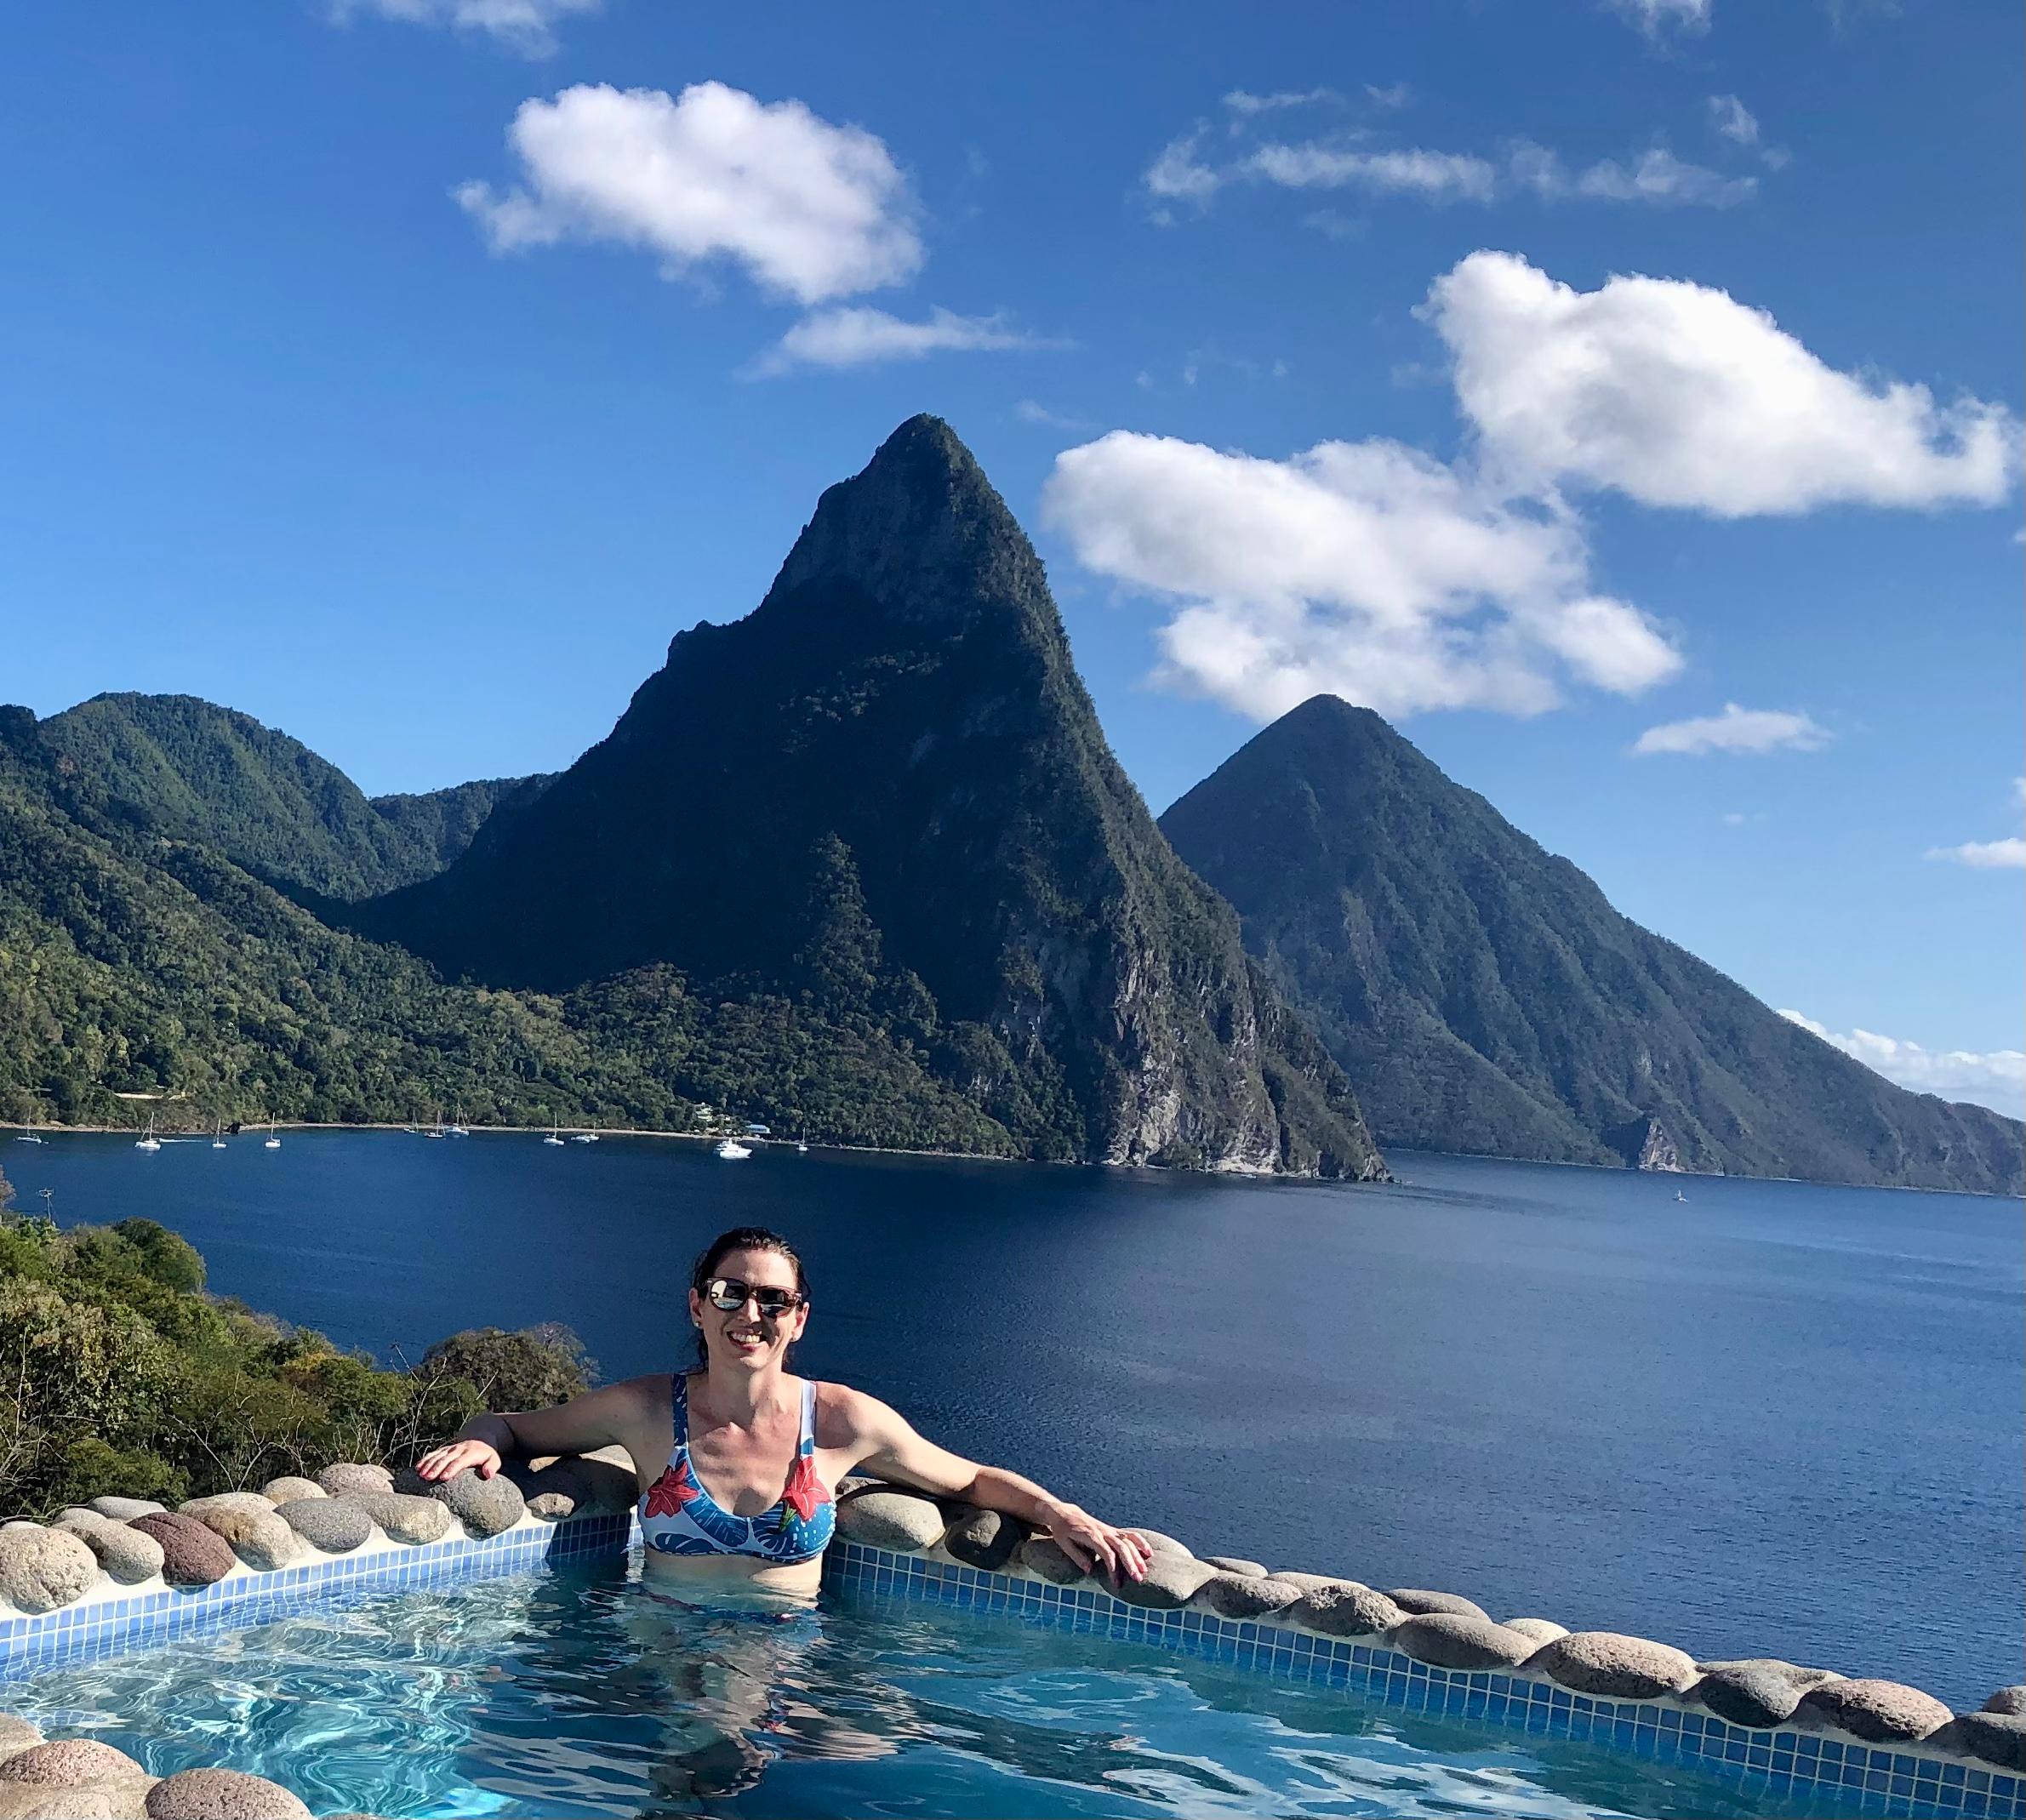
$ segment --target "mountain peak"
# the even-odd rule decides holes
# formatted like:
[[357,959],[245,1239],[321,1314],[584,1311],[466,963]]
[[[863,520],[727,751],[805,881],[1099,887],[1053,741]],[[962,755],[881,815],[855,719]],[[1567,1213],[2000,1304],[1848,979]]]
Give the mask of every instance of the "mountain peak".
[[769,602],[815,584],[847,584],[900,619],[968,618],[980,605],[1015,604],[1029,611],[1047,596],[1043,569],[1026,536],[972,454],[945,421],[924,413],[907,419],[889,436],[859,473],[826,489],[769,591]]

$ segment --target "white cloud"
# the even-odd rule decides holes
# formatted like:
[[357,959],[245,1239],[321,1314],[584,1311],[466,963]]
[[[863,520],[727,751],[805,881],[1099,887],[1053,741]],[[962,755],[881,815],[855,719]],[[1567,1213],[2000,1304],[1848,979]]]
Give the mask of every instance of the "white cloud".
[[1013,407],[1013,415],[1023,422],[1071,434],[1086,434],[1093,426],[1087,420],[1055,411],[1032,399],[1022,398]]
[[1711,0],[1608,0],[1612,9],[1640,28],[1650,38],[1658,38],[1671,29],[1689,36],[1708,31],[1711,17]]
[[2007,837],[1988,842],[1963,843],[1955,846],[1930,848],[1925,856],[1927,859],[1949,861],[1979,870],[2006,870],[2026,869],[2026,838]]
[[793,325],[775,345],[761,357],[751,371],[757,376],[772,376],[800,366],[842,368],[923,357],[933,353],[953,351],[997,351],[1059,347],[1064,345],[1011,327],[1003,315],[969,317],[934,307],[927,321],[908,322],[876,308],[840,307],[813,314]]
[[1234,113],[1246,117],[1318,105],[1340,102],[1343,97],[1336,91],[1327,88],[1320,87],[1301,91],[1281,91],[1263,94],[1236,88],[1222,97],[1223,105]]
[[1756,191],[1758,180],[1753,177],[1727,178],[1713,170],[1683,161],[1664,147],[1652,147],[1629,165],[1607,159],[1585,168],[1574,180],[1575,194],[1594,199],[1676,206],[1726,208],[1750,200]]
[[1259,147],[1239,167],[1242,172],[1289,188],[1357,187],[1384,192],[1410,194],[1436,202],[1458,198],[1488,202],[1496,191],[1498,174],[1491,163],[1473,156],[1414,149],[1373,151],[1332,148],[1315,144],[1290,145],[1276,143]]
[[554,29],[558,22],[571,16],[601,12],[603,0],[334,0],[330,14],[335,22],[344,23],[363,13],[397,21],[483,31],[508,47],[530,57],[546,57],[558,48]]
[[1567,516],[1496,497],[1464,474],[1394,442],[1326,442],[1282,462],[1227,453],[1176,439],[1118,431],[1059,455],[1043,491],[1042,514],[1088,568],[1169,602],[1176,610],[1161,634],[1166,679],[1264,720],[1323,690],[1395,716],[1432,708],[1475,706],[1525,714],[1555,706],[1568,681],[1632,693],[1675,673],[1681,660],[1659,630],[1633,607],[1593,591],[1582,531]]
[[1201,128],[1167,144],[1142,176],[1150,195],[1165,201],[1185,199],[1203,206],[1226,187],[1260,184],[1298,190],[1353,188],[1438,203],[1464,201],[1487,203],[1504,196],[1527,192],[1549,202],[1611,202],[1664,207],[1730,207],[1749,200],[1756,194],[1756,177],[1727,177],[1656,146],[1626,162],[1604,160],[1572,173],[1556,152],[1525,140],[1514,143],[1495,160],[1479,154],[1418,148],[1374,149],[1361,143],[1361,133],[1292,142],[1270,141],[1224,164],[1213,164],[1204,157]]
[[1761,131],[1759,123],[1736,94],[1708,96],[1707,102],[1712,128],[1719,135],[1741,145],[1749,146],[1758,145]]
[[1719,715],[1683,720],[1650,727],[1637,739],[1631,750],[1639,755],[1669,754],[1698,756],[1714,752],[1758,755],[1783,750],[1813,751],[1828,744],[1832,735],[1804,711],[1749,710],[1730,702]]
[[768,104],[717,82],[691,85],[673,99],[664,91],[581,85],[521,105],[507,136],[522,168],[522,185],[502,195],[483,182],[465,183],[454,193],[499,253],[571,241],[608,242],[658,254],[669,277],[721,259],[743,269],[761,288],[807,305],[902,282],[913,275],[923,260],[905,181],[880,139],[859,128],[830,124],[796,100]]
[[2016,1118],[2026,1115],[2026,1053],[2012,1050],[1983,1053],[1929,1050],[1920,1045],[1855,1028],[1848,1035],[1836,1033],[1798,1011],[1783,1008],[1778,1013],[1903,1087],[1952,1099],[1967,1099]]
[[1149,192],[1163,199],[1207,202],[1225,181],[1224,175],[1202,162],[1197,156],[1201,134],[1175,139],[1165,146],[1143,176]]
[[1617,275],[1588,294],[1556,282],[1518,255],[1486,250],[1471,254],[1435,282],[1422,311],[1452,351],[1459,404],[1477,431],[1485,454],[1518,488],[1568,481],[1618,490],[1646,505],[1693,508],[1721,516],[1797,512],[1835,503],[1929,507],[1956,503],[1995,504],[2008,493],[2019,460],[2019,425],[2003,407],[1966,397],[1941,407],[1924,385],[1863,379],[1829,368],[1772,319],[1719,290],[1682,281]]
[[1409,105],[1413,96],[1413,91],[1406,81],[1399,81],[1390,85],[1382,86],[1368,83],[1363,84],[1363,93],[1375,106],[1390,110],[1398,110]]

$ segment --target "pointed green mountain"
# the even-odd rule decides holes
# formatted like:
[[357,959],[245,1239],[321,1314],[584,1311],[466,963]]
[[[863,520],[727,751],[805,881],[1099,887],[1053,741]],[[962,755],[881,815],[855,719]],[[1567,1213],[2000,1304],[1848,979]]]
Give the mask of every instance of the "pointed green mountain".
[[63,766],[165,836],[209,845],[237,864],[271,881],[340,899],[371,896],[430,876],[454,858],[499,801],[538,792],[542,779],[488,780],[430,794],[369,801],[343,773],[298,741],[243,714],[191,696],[102,693],[41,723],[42,739]]
[[1548,1161],[1633,1165],[2013,1194],[2023,1190],[2022,1126],[1987,1110],[1903,1091],[1778,1014],[1711,967],[1617,913],[1589,878],[1511,826],[1481,797],[1456,784],[1376,714],[1319,695],[1264,730],[1165,813],[1160,824],[1181,856],[1241,912],[1247,948],[1346,1070],[1382,1144]]
[[[1338,1070],[1248,966],[1234,915],[1178,860],[1104,743],[1032,546],[949,426],[922,416],[900,426],[859,475],[826,491],[763,602],[746,619],[681,633],[611,733],[529,804],[488,824],[448,870],[357,910],[360,926],[409,945],[454,977],[556,992],[664,965],[728,1000],[776,994],[908,1053],[989,1121],[1012,1155],[1362,1176],[1378,1172],[1378,1157]],[[752,1081],[778,1099],[787,1093],[785,1058],[756,1054]]]

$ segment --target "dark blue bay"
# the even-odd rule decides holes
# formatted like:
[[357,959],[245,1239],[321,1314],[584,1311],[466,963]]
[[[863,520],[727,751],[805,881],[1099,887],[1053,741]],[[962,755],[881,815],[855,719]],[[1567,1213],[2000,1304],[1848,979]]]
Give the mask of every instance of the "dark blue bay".
[[396,1133],[289,1133],[282,1150],[173,1143],[150,1157],[120,1138],[70,1136],[0,1150],[26,1211],[51,1187],[61,1224],[146,1214],[184,1233],[207,1254],[214,1287],[391,1358],[467,1325],[568,1321],[614,1377],[666,1366],[689,1345],[682,1292],[693,1252],[723,1225],[773,1224],[804,1247],[817,1299],[803,1368],[870,1389],[949,1445],[1031,1474],[1104,1515],[1276,1565],[1467,1592],[1494,1612],[1660,1637],[1705,1657],[1766,1654],[1914,1681],[1960,1705],[2022,1675],[2023,1241],[2017,1203],[1901,1192],[1668,1178],[1395,1154],[1402,1186],[1374,1190],[773,1150],[732,1165],[688,1143],[633,1138],[552,1149],[524,1134],[433,1142]]

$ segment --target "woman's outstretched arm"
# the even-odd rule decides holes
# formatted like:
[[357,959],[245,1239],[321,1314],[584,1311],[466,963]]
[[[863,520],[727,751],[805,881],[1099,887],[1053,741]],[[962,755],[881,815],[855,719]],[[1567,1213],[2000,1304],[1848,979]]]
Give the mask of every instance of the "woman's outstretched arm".
[[639,1429],[642,1403],[648,1386],[666,1382],[663,1379],[642,1378],[597,1388],[559,1406],[537,1411],[483,1414],[473,1418],[448,1442],[422,1456],[415,1466],[419,1477],[431,1481],[446,1479],[467,1468],[476,1469],[482,1478],[493,1476],[510,1453],[534,1457],[583,1452],[615,1443],[625,1443]]
[[967,1460],[924,1439],[893,1408],[863,1393],[838,1387],[837,1414],[851,1436],[851,1450],[859,1454],[856,1464],[874,1475],[930,1492],[1007,1513],[1047,1533],[1084,1572],[1100,1568],[1115,1580],[1142,1578],[1152,1550],[1135,1532],[1108,1525],[1016,1473]]

